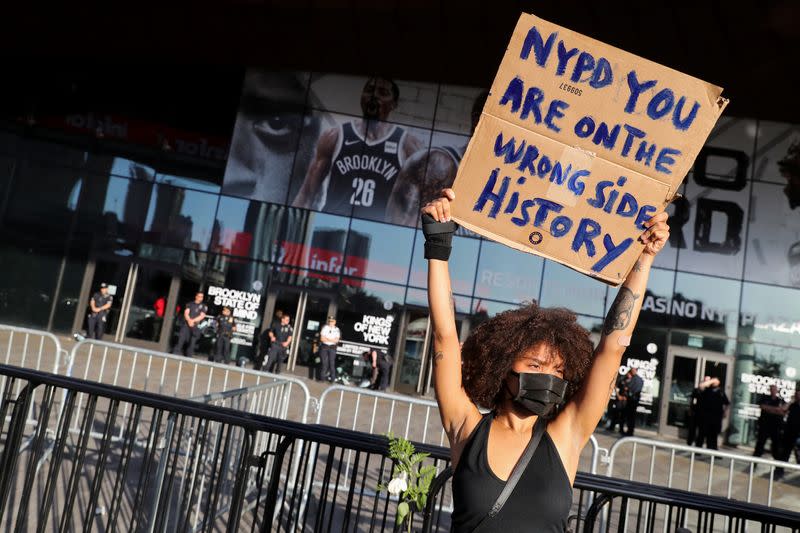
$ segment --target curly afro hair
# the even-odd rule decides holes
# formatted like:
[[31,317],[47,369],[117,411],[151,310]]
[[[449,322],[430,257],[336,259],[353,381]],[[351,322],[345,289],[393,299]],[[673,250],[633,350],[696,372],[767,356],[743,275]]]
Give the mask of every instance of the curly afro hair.
[[592,362],[594,348],[587,330],[578,324],[574,313],[564,308],[543,308],[534,303],[521,308],[502,312],[474,329],[464,343],[462,349],[462,380],[464,389],[472,401],[480,407],[494,409],[501,403],[504,392],[503,383],[518,358],[531,349],[542,343],[551,348],[551,356],[559,355],[564,361],[564,378],[568,383],[565,402],[578,390]]

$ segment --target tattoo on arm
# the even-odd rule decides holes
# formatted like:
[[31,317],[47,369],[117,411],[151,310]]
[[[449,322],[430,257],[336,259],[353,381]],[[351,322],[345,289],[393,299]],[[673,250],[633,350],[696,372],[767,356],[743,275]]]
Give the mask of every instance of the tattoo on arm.
[[621,288],[614,301],[611,308],[606,316],[603,328],[603,332],[606,336],[616,330],[623,330],[629,326],[632,317],[635,300],[640,297],[625,286]]
[[444,355],[443,351],[437,351],[434,356],[434,366],[435,366],[443,359]]
[[642,270],[642,268],[640,262],[637,260],[634,265],[633,267],[633,271],[636,272],[641,272]]

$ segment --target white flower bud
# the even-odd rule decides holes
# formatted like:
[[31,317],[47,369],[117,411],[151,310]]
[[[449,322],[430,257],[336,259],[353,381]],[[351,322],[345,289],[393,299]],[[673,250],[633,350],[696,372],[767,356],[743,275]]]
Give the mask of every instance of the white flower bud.
[[407,490],[408,486],[404,475],[397,478],[392,479],[388,485],[387,489],[390,494],[394,496],[400,495],[402,493]]

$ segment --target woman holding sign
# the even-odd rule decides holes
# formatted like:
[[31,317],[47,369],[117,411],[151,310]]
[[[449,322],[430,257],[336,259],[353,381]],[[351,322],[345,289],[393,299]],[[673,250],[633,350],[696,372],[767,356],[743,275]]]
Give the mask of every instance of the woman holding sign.
[[[434,380],[442,421],[450,443],[453,468],[454,511],[452,516],[454,532],[501,531],[508,533],[523,531],[565,531],[572,498],[572,486],[578,467],[579,455],[601,419],[624,352],[630,343],[655,255],[661,250],[669,237],[666,212],[652,217],[640,239],[645,248],[621,288],[605,320],[599,346],[594,350],[587,331],[576,322],[576,315],[567,309],[545,309],[534,304],[499,314],[476,328],[460,348],[453,310],[448,263],[455,223],[450,220],[450,202],[456,199],[452,189],[444,189],[442,197],[426,205],[422,211],[426,258],[429,262],[428,293],[435,334]],[[477,406],[492,410],[483,416]]]

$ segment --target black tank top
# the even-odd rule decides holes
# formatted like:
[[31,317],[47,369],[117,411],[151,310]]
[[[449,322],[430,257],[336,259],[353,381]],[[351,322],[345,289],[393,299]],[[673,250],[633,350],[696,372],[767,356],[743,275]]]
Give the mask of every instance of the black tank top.
[[385,217],[385,209],[397,175],[403,163],[401,159],[402,145],[405,130],[398,126],[392,126],[383,138],[373,141],[365,141],[355,129],[352,122],[347,122],[341,126],[338,149],[332,161],[323,211],[344,215],[349,215],[383,221]]
[[[568,514],[572,503],[572,488],[558,452],[549,435],[545,433],[538,447],[521,478],[500,512],[494,518],[486,518],[484,531],[508,533],[529,532],[555,532],[562,533],[566,530]],[[488,464],[487,443],[493,414],[489,413],[483,417],[466,444],[454,473],[452,484],[454,507],[452,515],[452,533],[471,533],[490,510],[506,483],[492,472]]]

